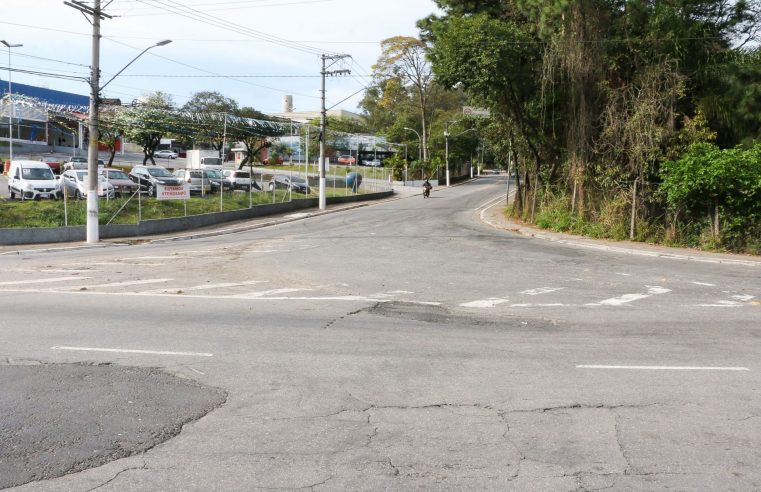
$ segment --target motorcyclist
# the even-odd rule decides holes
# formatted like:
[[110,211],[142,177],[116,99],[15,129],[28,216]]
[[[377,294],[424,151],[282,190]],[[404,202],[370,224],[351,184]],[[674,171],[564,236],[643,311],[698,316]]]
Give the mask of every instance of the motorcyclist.
[[430,195],[430,191],[432,187],[432,186],[428,179],[426,178],[423,184],[424,194],[425,198],[426,197]]

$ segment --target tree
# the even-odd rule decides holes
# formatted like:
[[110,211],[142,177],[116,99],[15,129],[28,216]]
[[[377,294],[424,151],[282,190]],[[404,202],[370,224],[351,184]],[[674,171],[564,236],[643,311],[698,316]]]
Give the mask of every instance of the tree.
[[141,146],[144,154],[143,165],[150,161],[155,166],[154,154],[162,138],[169,134],[188,134],[191,130],[180,121],[180,117],[174,109],[174,104],[170,95],[160,92],[154,92],[143,97],[140,104],[135,106],[126,108],[114,113],[112,124],[116,127],[122,128],[124,135],[131,141]]
[[225,115],[234,115],[239,113],[238,103],[234,100],[226,97],[217,91],[203,91],[195,93],[187,103],[181,109],[186,112],[206,116],[197,118],[195,130],[190,137],[194,144],[206,144],[221,152],[224,141],[225,123]]
[[428,159],[429,124],[432,98],[435,90],[433,83],[433,71],[430,63],[426,57],[426,46],[424,42],[416,38],[401,36],[386,39],[381,42],[382,54],[373,69],[376,78],[381,81],[387,79],[396,79],[413,91],[417,99],[417,108],[419,112],[423,153],[423,158]]

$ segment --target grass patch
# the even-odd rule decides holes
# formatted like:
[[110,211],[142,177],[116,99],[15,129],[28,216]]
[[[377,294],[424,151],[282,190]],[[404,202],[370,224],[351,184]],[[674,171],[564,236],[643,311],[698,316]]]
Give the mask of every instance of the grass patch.
[[[187,205],[187,216],[244,209],[254,206],[317,197],[316,189],[307,196],[296,193],[290,194],[288,190],[278,189],[274,192],[253,192],[249,202],[249,192],[224,192],[221,202],[219,193],[191,197],[186,203],[181,200],[158,200],[142,196],[139,208],[137,197],[131,199],[119,198],[109,200],[99,199],[99,223],[106,224],[110,219],[112,224],[138,224],[139,214],[145,220],[184,217]],[[77,226],[86,224],[87,206],[86,200],[67,200],[65,212],[63,201],[38,201],[4,200],[0,199],[0,228],[33,228],[58,227],[66,225]],[[329,187],[325,196],[332,197],[352,195],[350,190]],[[114,217],[123,205],[125,207]]]

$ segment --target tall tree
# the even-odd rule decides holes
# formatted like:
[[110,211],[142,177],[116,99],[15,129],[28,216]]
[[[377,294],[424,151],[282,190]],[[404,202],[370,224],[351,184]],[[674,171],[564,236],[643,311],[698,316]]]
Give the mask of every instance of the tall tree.
[[421,134],[424,160],[428,158],[428,141],[430,137],[429,123],[432,99],[435,88],[433,81],[433,71],[430,63],[426,57],[426,44],[417,38],[401,36],[386,39],[381,42],[382,53],[377,63],[373,67],[376,78],[382,80],[397,78],[406,86],[412,89],[416,97],[420,120]]

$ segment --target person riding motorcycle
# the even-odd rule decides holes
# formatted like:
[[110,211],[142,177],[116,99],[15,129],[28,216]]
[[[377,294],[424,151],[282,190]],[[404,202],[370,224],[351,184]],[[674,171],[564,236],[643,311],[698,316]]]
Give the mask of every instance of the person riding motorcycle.
[[430,195],[430,191],[432,187],[432,186],[428,179],[425,179],[424,183],[423,184],[423,190],[424,188],[423,194],[424,198],[428,198]]

